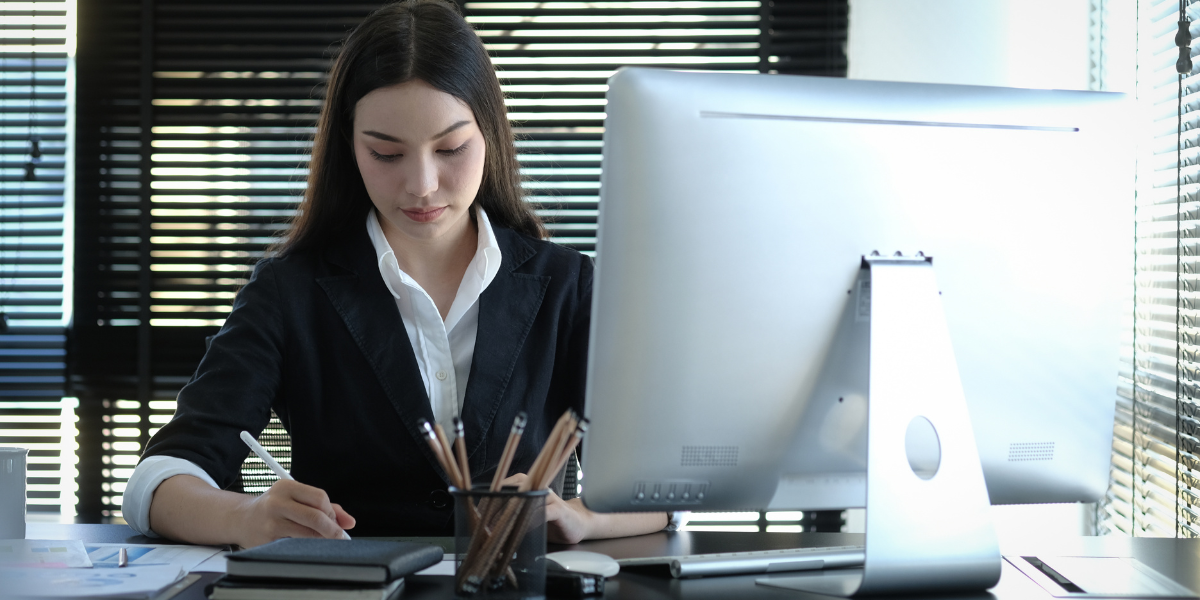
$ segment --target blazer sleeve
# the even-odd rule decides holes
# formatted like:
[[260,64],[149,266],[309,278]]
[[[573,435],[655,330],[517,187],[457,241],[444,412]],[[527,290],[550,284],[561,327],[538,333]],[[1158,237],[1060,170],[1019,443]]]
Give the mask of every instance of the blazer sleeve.
[[243,429],[256,436],[268,425],[272,405],[280,386],[285,344],[284,305],[272,260],[268,259],[257,265],[248,283],[239,291],[230,314],[222,328],[213,338],[193,377],[178,395],[176,411],[172,419],[152,437],[142,458],[161,455],[185,459],[201,467],[224,490],[240,484],[240,466],[250,451],[238,436]]
[[[569,396],[572,398],[571,407],[580,415],[586,414],[584,403],[585,399],[592,301],[592,290],[594,263],[590,257],[583,255],[580,266],[577,302],[569,331],[570,338],[567,346],[569,367],[571,371]],[[579,458],[582,454],[582,445],[577,450]]]

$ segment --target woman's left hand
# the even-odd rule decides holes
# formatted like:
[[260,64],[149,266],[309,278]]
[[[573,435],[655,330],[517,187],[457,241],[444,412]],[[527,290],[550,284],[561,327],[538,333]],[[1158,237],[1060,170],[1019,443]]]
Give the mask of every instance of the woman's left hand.
[[[583,506],[582,501],[578,499],[566,501],[550,490],[546,496],[545,513],[547,524],[547,541],[559,544],[575,544],[590,537],[592,517],[596,514]],[[520,486],[528,480],[528,476],[524,474],[515,474],[502,481],[502,485],[509,486]]]

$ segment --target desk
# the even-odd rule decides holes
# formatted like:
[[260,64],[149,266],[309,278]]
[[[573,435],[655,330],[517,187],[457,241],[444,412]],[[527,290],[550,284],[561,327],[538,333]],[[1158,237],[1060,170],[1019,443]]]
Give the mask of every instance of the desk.
[[[1007,555],[1080,556],[1107,556],[1134,557],[1195,592],[1200,594],[1200,540],[1110,537],[1080,537],[1033,543],[1002,541],[1002,552]],[[602,552],[618,558],[678,552],[690,548],[692,552],[704,552],[858,544],[862,543],[862,534],[681,532],[677,533],[659,533],[623,539],[590,541],[571,548]],[[755,585],[756,575],[684,580],[626,570],[608,582],[605,600],[649,600],[664,599],[709,600],[743,599],[784,600],[812,599],[829,600],[828,596],[793,593]],[[27,535],[30,539],[75,539],[98,543],[163,543],[159,540],[140,536],[124,525],[65,525],[30,523]],[[1001,581],[990,593],[936,596],[940,600],[995,598],[999,600],[1049,600],[1053,598],[1009,564],[1004,563]],[[415,576],[408,578],[402,599],[452,599],[452,578],[444,576]],[[213,578],[207,577],[172,600],[204,600],[203,584]]]

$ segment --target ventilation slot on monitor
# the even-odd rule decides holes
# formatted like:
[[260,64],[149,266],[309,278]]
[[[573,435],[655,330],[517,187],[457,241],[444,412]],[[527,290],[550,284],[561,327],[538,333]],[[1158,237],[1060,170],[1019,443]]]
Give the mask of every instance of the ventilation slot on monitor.
[[738,458],[738,446],[682,446],[681,466],[686,467],[736,467]]
[[1053,461],[1055,442],[1039,442],[1037,443],[1011,443],[1009,447],[1008,456],[1008,462],[1043,461]]

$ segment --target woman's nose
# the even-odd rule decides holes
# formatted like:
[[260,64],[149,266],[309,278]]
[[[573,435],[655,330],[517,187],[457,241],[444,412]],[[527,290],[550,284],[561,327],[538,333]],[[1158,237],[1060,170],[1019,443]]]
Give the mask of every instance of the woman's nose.
[[438,190],[438,175],[435,162],[427,157],[416,157],[408,163],[409,168],[405,174],[405,190],[409,195],[417,197],[425,197]]

